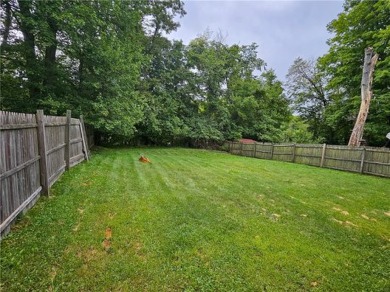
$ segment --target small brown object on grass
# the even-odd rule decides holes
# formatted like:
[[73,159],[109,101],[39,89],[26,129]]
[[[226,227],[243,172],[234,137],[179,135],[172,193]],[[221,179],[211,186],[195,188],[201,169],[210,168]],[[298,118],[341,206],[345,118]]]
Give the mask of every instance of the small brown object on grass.
[[141,155],[141,157],[139,159],[140,162],[147,163],[151,163],[150,159],[143,155]]
[[313,287],[317,287],[318,286],[318,282],[316,281],[314,281],[310,283],[310,286]]
[[105,232],[105,239],[109,239],[107,240],[111,239],[112,235],[112,229],[109,227],[108,227]]
[[109,227],[107,227],[105,231],[105,238],[103,240],[102,245],[104,249],[106,252],[110,252],[111,250],[111,243],[112,233],[112,229]]
[[111,249],[111,241],[108,239],[104,239],[102,244],[105,251],[109,252]]

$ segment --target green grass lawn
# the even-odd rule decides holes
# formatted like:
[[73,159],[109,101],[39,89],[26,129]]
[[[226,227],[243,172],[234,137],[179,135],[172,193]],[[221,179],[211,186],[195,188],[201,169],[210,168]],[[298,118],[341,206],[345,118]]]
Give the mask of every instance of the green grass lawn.
[[[199,150],[167,148],[145,148],[141,149],[101,149],[94,153],[91,161],[71,169],[54,186],[51,197],[44,198],[15,225],[12,231],[1,243],[1,291],[179,291],[300,291],[305,290],[334,291],[390,291],[390,179],[361,175],[294,164],[235,156],[223,153]],[[107,227],[112,229],[112,237],[107,248],[102,247]],[[137,160],[141,152],[151,159],[152,164],[142,164]]]

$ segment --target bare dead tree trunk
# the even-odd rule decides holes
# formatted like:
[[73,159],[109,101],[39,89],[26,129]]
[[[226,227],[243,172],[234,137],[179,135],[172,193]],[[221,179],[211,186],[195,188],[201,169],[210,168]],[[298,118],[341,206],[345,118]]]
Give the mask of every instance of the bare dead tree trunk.
[[364,61],[362,78],[361,85],[361,104],[358,116],[356,120],[355,125],[351,134],[348,146],[360,146],[361,141],[363,136],[364,127],[368,114],[370,104],[372,96],[372,85],[374,69],[379,56],[378,54],[374,54],[373,48],[365,48],[365,56]]

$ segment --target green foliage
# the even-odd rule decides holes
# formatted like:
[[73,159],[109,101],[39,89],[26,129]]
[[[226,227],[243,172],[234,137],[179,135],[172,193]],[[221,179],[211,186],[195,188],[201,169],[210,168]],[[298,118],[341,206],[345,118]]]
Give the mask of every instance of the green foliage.
[[2,2],[1,8],[4,13],[1,70],[2,92],[1,109],[14,111],[33,112],[39,107],[49,114],[62,114],[70,108],[74,115],[83,114],[87,123],[93,125],[98,132],[102,143],[138,143],[167,145],[178,144],[202,145],[245,136],[266,141],[279,140],[280,127],[289,117],[288,104],[282,93],[282,88],[273,71],[264,72],[261,76],[256,75],[264,68],[264,61],[257,56],[257,45],[226,45],[221,37],[208,32],[192,41],[187,47],[181,42],[168,40],[164,35],[179,27],[174,16],[183,16],[185,12],[181,1],[80,1],[28,1],[10,0]]
[[328,42],[330,48],[328,53],[318,59],[316,63],[298,58],[290,68],[287,76],[288,82],[287,87],[289,96],[293,104],[293,110],[301,116],[307,123],[316,140],[324,139],[327,143],[340,144],[346,144],[348,140],[358,113],[361,101],[361,90],[362,68],[365,48],[373,47],[375,52],[379,54],[379,60],[375,68],[373,86],[373,98],[365,128],[364,137],[370,145],[383,146],[386,134],[390,129],[390,105],[389,92],[390,80],[389,76],[390,60],[389,52],[390,30],[390,5],[388,0],[365,1],[357,0],[352,1],[346,0],[344,6],[344,11],[328,25],[328,30],[334,35]]
[[39,107],[49,114],[64,114],[68,108],[76,115],[83,114],[87,123],[92,124],[106,142],[161,144],[195,144],[201,141],[218,141],[243,137],[266,141],[279,141],[291,139],[296,134],[286,133],[296,126],[302,131],[305,126],[301,123],[290,125],[291,111],[299,115],[307,126],[308,136],[293,139],[306,140],[312,135],[315,141],[339,144],[347,143],[360,103],[360,83],[364,49],[371,45],[379,55],[374,77],[374,97],[366,124],[365,137],[371,145],[383,145],[385,134],[389,132],[390,106],[389,90],[390,68],[389,42],[390,38],[390,4],[387,0],[365,1],[345,1],[344,12],[328,25],[328,30],[335,35],[329,41],[330,48],[328,53],[315,62],[297,58],[290,68],[287,78],[287,99],[273,71],[262,71],[266,63],[257,56],[257,45],[226,45],[221,34],[216,35],[209,31],[193,40],[186,47],[182,42],[169,40],[164,36],[178,28],[177,18],[186,15],[181,0],[165,1],[83,1],[79,0],[39,1],[3,0],[1,4],[2,21],[1,64],[1,110],[35,112]]
[[329,93],[325,90],[326,81],[323,74],[314,61],[305,60],[298,57],[290,67],[287,76],[287,93],[292,103],[292,109],[302,117],[306,121],[309,126],[308,130],[312,133],[315,138],[321,140],[326,134],[324,123],[325,116],[324,114],[326,109],[329,104]]
[[272,71],[263,73],[260,78],[254,74],[261,69],[264,63],[257,55],[255,43],[249,46],[228,45],[223,42],[220,37],[214,37],[209,31],[205,34],[191,41],[188,47],[177,41],[171,42],[162,37],[155,37],[154,41],[155,45],[150,64],[145,71],[146,78],[143,83],[142,93],[145,98],[145,117],[137,126],[137,136],[145,143],[170,145],[175,144],[207,145],[208,141],[218,143],[226,139],[236,139],[244,136],[269,141],[275,140],[280,130],[281,123],[287,120],[289,115],[287,102],[283,96],[281,84]]
[[233,95],[231,108],[232,107],[233,120],[235,124],[242,128],[243,136],[261,141],[274,142],[279,140],[281,125],[288,120],[290,113],[288,110],[288,103],[283,94],[283,90],[280,82],[276,80],[276,77],[273,71],[265,71],[259,79],[237,79],[230,89]]
[[[135,125],[143,119],[145,99],[139,91],[142,67],[150,58],[144,54],[148,37],[147,32],[151,26],[159,27],[159,33],[168,32],[177,27],[177,23],[173,21],[176,14],[184,14],[181,1],[158,2],[142,1],[82,1],[78,0],[68,1],[23,1],[11,0],[2,2],[2,9],[11,20],[11,24],[4,22],[3,41],[1,45],[2,59],[2,69],[1,73],[2,91],[1,108],[5,110],[33,112],[39,107],[51,114],[63,114],[66,109],[72,109],[75,115],[83,114],[88,122],[103,134],[125,136],[131,137],[135,132]],[[152,24],[144,23],[145,18],[152,20]]]
[[347,141],[359,110],[360,102],[360,86],[364,53],[364,48],[373,47],[375,52],[379,54],[379,60],[375,68],[373,86],[373,98],[367,121],[364,137],[371,145],[383,146],[386,133],[389,132],[390,102],[388,94],[390,83],[389,73],[390,63],[390,52],[389,48],[390,34],[390,3],[386,0],[377,0],[375,1],[345,1],[344,12],[329,24],[328,30],[335,35],[329,42],[330,48],[329,52],[319,60],[319,64],[329,80],[328,86],[334,105],[327,110],[327,120],[332,122],[333,129],[337,129],[337,141]]
[[[204,150],[149,148],[127,149],[101,149],[93,154],[92,159],[66,172],[52,189],[50,198],[42,198],[14,227],[11,233],[1,241],[1,290],[8,291],[186,291],[304,291],[312,289],[323,291],[386,291],[389,284],[388,269],[390,262],[388,240],[390,236],[388,210],[388,179],[317,168],[303,165],[247,158]],[[112,231],[111,248],[108,253],[102,244],[108,226]],[[152,164],[144,164],[137,161],[141,152],[150,159]]]
[[298,116],[292,116],[289,122],[282,125],[282,132],[279,143],[280,142],[284,142],[305,143],[318,143],[322,141],[315,140],[311,131],[309,131],[309,125]]

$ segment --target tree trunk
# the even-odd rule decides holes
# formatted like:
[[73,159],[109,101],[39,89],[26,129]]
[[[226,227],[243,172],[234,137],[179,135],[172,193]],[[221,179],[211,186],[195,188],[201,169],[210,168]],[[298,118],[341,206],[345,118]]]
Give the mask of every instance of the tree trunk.
[[364,61],[362,78],[361,85],[361,104],[358,116],[356,120],[355,125],[352,131],[348,145],[349,146],[360,146],[362,139],[363,135],[364,127],[368,114],[370,104],[372,96],[372,90],[371,90],[373,78],[373,74],[376,63],[378,59],[378,54],[374,54],[373,48],[366,48]]
[[54,89],[56,82],[56,77],[57,73],[56,68],[56,63],[57,41],[56,36],[58,29],[56,22],[52,17],[48,17],[47,21],[49,28],[47,32],[50,36],[50,41],[48,45],[45,50],[45,55],[44,64],[45,68],[43,84],[46,89],[47,93],[54,93],[55,95]]
[[33,17],[30,10],[31,8],[31,2],[27,1],[19,1],[20,13],[21,14],[20,25],[21,30],[24,37],[23,46],[23,53],[25,60],[26,64],[25,69],[28,80],[27,84],[31,101],[35,101],[38,97],[40,93],[40,76],[36,73],[39,72],[38,68],[38,63],[36,59],[35,46],[35,38],[34,31],[35,27],[31,24],[31,20]]
[[4,26],[3,35],[2,46],[8,45],[7,44],[8,40],[11,26],[12,22],[11,9],[11,5],[9,0],[4,0],[6,1],[3,1],[5,7],[5,11]]

